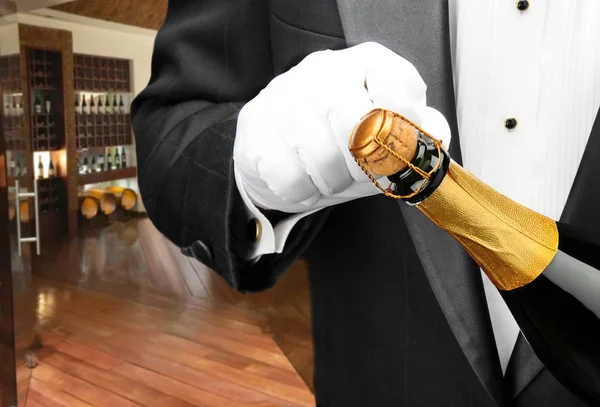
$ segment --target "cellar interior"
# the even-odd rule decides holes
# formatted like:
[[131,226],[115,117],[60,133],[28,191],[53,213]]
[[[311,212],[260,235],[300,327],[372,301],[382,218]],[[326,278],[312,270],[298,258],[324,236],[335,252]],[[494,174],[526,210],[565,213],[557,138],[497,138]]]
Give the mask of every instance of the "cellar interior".
[[[112,221],[145,212],[138,197],[134,143],[130,122],[129,107],[133,95],[132,88],[131,60],[73,52],[72,32],[18,24],[19,53],[0,56],[3,88],[2,96],[9,185],[28,188],[36,184],[41,244],[57,235],[75,233],[79,230],[92,227],[100,227]],[[35,206],[24,200],[18,214],[14,206],[9,209],[13,217],[19,215],[22,220],[34,219]]]
[[0,2],[0,132],[0,212],[8,215],[0,217],[0,407],[142,405],[146,406],[247,405],[315,405],[312,390],[313,360],[307,263],[299,258],[273,289],[252,295],[236,292],[209,267],[185,255],[153,226],[140,197],[135,137],[131,128],[130,103],[149,81],[154,40],[166,14],[167,0],[25,0]]

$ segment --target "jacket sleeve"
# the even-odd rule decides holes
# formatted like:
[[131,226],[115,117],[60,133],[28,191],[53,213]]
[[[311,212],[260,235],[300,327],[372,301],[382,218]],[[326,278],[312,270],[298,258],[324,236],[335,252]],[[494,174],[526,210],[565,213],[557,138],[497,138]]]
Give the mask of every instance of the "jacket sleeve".
[[132,123],[135,135],[140,193],[150,220],[173,243],[182,248],[182,252],[197,259],[217,272],[235,289],[243,292],[263,290],[272,286],[289,265],[305,248],[324,220],[326,212],[305,218],[297,224],[288,238],[284,252],[277,255],[262,256],[259,261],[252,264],[244,260],[253,242],[248,230],[249,220],[234,179],[232,158],[237,119],[241,107],[267,85],[274,75],[270,47],[268,11],[267,0],[170,0],[166,19],[156,38],[152,60],[152,74],[148,85],[132,102]]

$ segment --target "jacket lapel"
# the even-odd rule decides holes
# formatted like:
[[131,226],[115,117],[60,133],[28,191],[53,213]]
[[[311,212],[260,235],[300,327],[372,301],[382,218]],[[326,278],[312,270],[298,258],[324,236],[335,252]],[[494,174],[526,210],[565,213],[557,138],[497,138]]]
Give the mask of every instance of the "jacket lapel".
[[[598,112],[593,126],[575,179],[560,220],[561,222],[577,226],[584,229],[600,230],[600,112]],[[537,357],[531,347],[520,337],[520,343],[518,341],[508,367],[507,379],[511,375],[509,386],[512,390],[510,396],[517,397],[535,378],[544,368],[543,364]]]
[[600,230],[600,112],[598,112],[593,126],[576,176],[560,220],[562,222],[583,228],[596,231]]
[[[351,46],[368,41],[376,41],[391,49],[414,64],[428,86],[427,95],[428,105],[438,109],[447,119],[451,127],[453,136],[449,152],[456,162],[462,162],[457,126],[448,20],[448,3],[435,0],[410,1],[390,0],[374,0],[367,2],[359,0],[337,0],[347,45]],[[417,210],[401,202],[400,206],[415,247],[433,291],[458,342],[475,373],[492,399],[499,406],[503,405],[502,374],[488,311],[479,268],[454,239],[435,225]]]

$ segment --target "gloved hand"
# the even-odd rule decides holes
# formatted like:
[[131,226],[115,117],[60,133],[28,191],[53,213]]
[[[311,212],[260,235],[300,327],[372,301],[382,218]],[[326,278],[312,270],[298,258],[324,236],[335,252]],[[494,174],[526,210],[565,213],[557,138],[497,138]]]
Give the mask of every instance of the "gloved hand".
[[[392,110],[408,118],[448,146],[450,141],[450,129],[444,117],[437,111],[426,106],[426,85],[412,64],[380,44],[369,42],[339,51],[319,51],[309,55],[295,67],[273,79],[258,95],[244,106],[239,115],[234,151],[236,178],[256,206],[291,213],[300,213],[380,193],[356,163],[348,151],[348,140],[353,128],[363,115],[378,107]],[[381,185],[386,186],[390,183],[382,180]]]

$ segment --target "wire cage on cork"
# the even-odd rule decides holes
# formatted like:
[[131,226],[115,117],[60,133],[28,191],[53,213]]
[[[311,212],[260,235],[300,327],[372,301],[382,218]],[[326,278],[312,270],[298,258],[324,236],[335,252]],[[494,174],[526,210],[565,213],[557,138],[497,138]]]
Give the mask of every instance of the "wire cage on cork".
[[[419,126],[405,117],[393,111],[378,108],[372,110],[363,116],[354,128],[349,139],[348,147],[357,164],[367,176],[386,196],[396,199],[409,199],[420,193],[424,187],[431,179],[441,166],[439,159],[430,171],[426,171],[416,166],[411,162],[418,149],[418,139],[416,132],[420,133],[424,138],[434,146],[439,157],[442,153],[441,150],[442,140],[436,139]],[[421,177],[421,183],[409,193],[400,195],[394,192],[391,184],[386,189],[377,181],[376,177],[389,176],[400,173],[408,168],[411,169]]]

